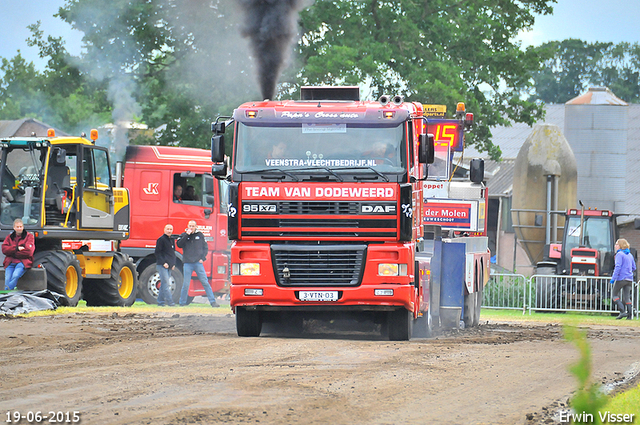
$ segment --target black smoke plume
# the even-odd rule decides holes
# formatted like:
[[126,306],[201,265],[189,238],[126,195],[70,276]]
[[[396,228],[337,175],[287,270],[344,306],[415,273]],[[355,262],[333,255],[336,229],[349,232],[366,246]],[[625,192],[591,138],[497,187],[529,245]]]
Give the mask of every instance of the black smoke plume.
[[261,90],[264,99],[273,99],[278,78],[288,56],[290,47],[297,30],[297,13],[307,2],[303,0],[239,0],[246,14],[246,23],[242,30],[242,36],[250,38],[253,52],[256,57]]

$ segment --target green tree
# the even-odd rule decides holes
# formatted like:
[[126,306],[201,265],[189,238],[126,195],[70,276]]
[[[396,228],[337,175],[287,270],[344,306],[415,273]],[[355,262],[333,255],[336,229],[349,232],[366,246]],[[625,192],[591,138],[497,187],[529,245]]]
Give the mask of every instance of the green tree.
[[607,86],[619,97],[627,102],[636,103],[640,102],[640,44],[622,43],[617,44],[596,42],[592,43],[576,39],[568,39],[561,41],[554,41],[546,43],[536,48],[540,56],[544,58],[542,68],[533,73],[534,87],[533,99],[541,100],[547,103],[563,103],[587,91],[590,86]]
[[[295,95],[302,84],[356,84],[371,87],[371,99],[386,94],[402,94],[409,100],[447,105],[452,111],[458,101],[465,101],[468,111],[475,113],[477,126],[467,141],[497,158],[501,151],[491,143],[490,128],[510,121],[531,123],[542,116],[541,104],[522,100],[519,94],[531,84],[530,75],[539,69],[541,58],[539,51],[531,48],[522,50],[514,38],[521,30],[532,27],[535,14],[550,14],[552,0],[500,0],[493,2],[474,0],[391,1],[367,0],[336,1],[318,0],[300,14],[299,58],[292,60],[280,80],[279,97]],[[68,0],[57,15],[83,33],[84,51],[79,58],[71,58],[64,52],[62,40],[46,38],[34,28],[33,45],[39,47],[41,56],[51,59],[37,89],[57,104],[47,113],[59,115],[55,119],[80,124],[93,116],[99,124],[132,118],[162,129],[159,143],[207,148],[210,122],[219,114],[227,114],[241,102],[258,98],[257,79],[248,40],[240,36],[251,30],[241,23],[246,17],[238,8],[241,3],[234,0],[195,2],[191,0]],[[18,91],[17,79],[10,87]]]
[[2,63],[0,70],[4,74],[0,83],[0,119],[5,120],[19,119],[25,117],[40,118],[42,110],[41,104],[38,100],[39,96],[39,89],[42,85],[43,75],[36,70],[33,63],[27,63],[18,50],[17,55],[11,59],[2,58]]
[[162,127],[158,143],[208,148],[211,121],[219,114],[229,114],[238,103],[254,97],[257,91],[251,71],[252,67],[245,41],[239,37],[240,14],[235,10],[235,3],[229,0],[210,3],[181,0],[116,0],[106,3],[100,0],[71,0],[59,13],[62,18],[84,33],[86,52],[80,60],[80,69],[95,80],[105,82],[109,101],[113,106],[113,121],[128,120],[135,116],[153,128]]
[[36,118],[70,133],[86,130],[96,122],[103,123],[110,116],[108,103],[103,98],[104,89],[88,83],[78,69],[71,64],[63,42],[60,38],[48,37],[45,41],[39,22],[29,26],[32,34],[27,43],[38,48],[41,57],[49,59],[45,71],[37,71],[33,63],[27,63],[20,53],[10,60],[4,59],[0,68],[4,74],[0,84],[0,119],[13,120],[27,117]]
[[490,127],[506,124],[510,121],[532,123],[543,115],[541,104],[522,100],[519,93],[530,85],[529,74],[540,67],[540,54],[532,47],[522,51],[520,44],[513,40],[520,30],[532,27],[535,14],[549,14],[553,0],[534,0],[524,1],[504,0],[489,2],[477,0],[394,1],[362,0],[358,1],[316,1],[313,7],[301,13],[302,38],[299,44],[303,65],[298,75],[301,84],[369,84],[374,98],[384,94],[403,94],[407,99],[427,103],[446,104],[451,111],[460,100],[466,102],[467,110],[475,113],[477,127],[467,141],[496,158],[501,154],[499,148],[491,143]]

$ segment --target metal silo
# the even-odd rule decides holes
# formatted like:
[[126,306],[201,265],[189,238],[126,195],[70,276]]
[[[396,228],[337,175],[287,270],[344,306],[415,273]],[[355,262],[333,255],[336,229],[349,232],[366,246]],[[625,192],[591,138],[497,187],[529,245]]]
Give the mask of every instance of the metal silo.
[[564,133],[576,158],[578,175],[577,195],[586,207],[611,210],[615,212],[625,212],[625,194],[627,139],[627,126],[628,104],[617,97],[606,87],[591,87],[588,92],[567,102],[565,106],[565,124]]

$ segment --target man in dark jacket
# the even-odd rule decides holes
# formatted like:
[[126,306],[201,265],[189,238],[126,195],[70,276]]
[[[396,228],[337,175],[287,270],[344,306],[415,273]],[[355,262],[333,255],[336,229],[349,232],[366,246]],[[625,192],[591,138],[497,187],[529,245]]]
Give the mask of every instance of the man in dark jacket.
[[2,252],[5,256],[3,263],[5,270],[5,290],[12,290],[16,288],[19,278],[22,277],[26,270],[32,267],[35,248],[34,236],[25,230],[22,219],[17,218],[14,222],[14,231],[6,237],[2,245]]
[[216,300],[206,274],[204,267],[204,263],[208,254],[208,246],[204,235],[197,230],[197,224],[195,220],[190,220],[188,226],[185,232],[181,234],[177,241],[177,246],[183,249],[183,271],[184,279],[179,302],[181,306],[187,305],[187,299],[192,276],[194,270],[198,278],[202,284],[208,299],[212,307],[218,307]]
[[157,300],[158,306],[164,306],[165,304],[169,306],[175,306],[172,296],[170,285],[171,272],[175,267],[176,263],[175,246],[174,242],[171,238],[173,231],[173,227],[170,223],[164,226],[164,234],[157,240],[155,249],[156,263],[156,269],[159,274],[161,283]]

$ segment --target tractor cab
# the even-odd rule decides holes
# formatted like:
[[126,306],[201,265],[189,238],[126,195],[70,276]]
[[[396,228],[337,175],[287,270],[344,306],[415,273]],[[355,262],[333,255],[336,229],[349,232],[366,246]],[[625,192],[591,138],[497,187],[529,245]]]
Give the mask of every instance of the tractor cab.
[[562,268],[572,275],[593,276],[604,276],[611,275],[614,267],[614,244],[618,237],[618,231],[613,212],[605,210],[587,210],[583,212],[571,208],[567,213],[565,224],[564,239],[562,247]]

